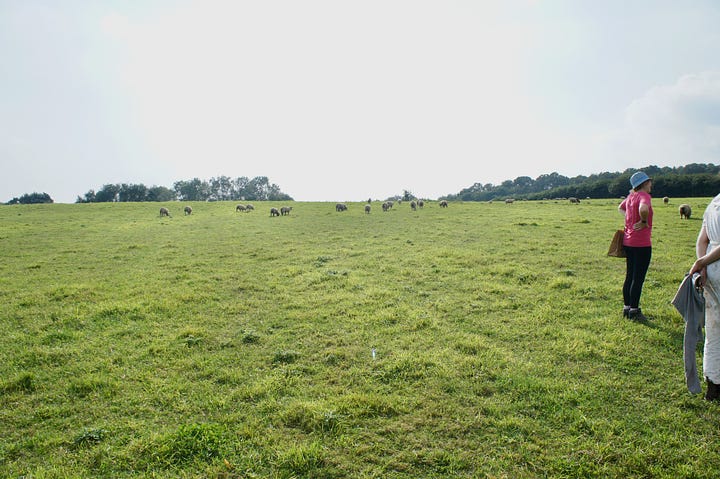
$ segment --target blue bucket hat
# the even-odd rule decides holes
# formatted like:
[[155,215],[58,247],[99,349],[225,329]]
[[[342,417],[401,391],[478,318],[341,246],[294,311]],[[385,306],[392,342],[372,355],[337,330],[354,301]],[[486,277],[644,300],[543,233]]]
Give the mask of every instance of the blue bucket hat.
[[635,173],[630,177],[630,182],[633,189],[634,189],[641,185],[645,182],[652,179],[643,171],[639,171]]

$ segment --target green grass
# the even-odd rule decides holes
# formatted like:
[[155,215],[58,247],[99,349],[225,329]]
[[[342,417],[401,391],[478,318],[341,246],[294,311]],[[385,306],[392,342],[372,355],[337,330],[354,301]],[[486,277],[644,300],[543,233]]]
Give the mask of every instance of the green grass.
[[675,200],[668,207],[656,200],[653,259],[643,293],[642,310],[655,319],[644,324],[621,319],[624,261],[605,256],[613,231],[623,224],[614,200],[590,200],[574,206],[566,202],[454,203],[442,210],[434,201],[414,213],[406,202],[383,214],[378,202],[367,216],[361,203],[350,204],[348,212],[336,213],[333,203],[294,203],[291,215],[272,219],[268,209],[280,203],[257,203],[254,213],[235,213],[235,203],[192,203],[193,215],[183,217],[180,203],[168,203],[173,218],[160,218],[156,203],[2,206],[0,214],[0,476],[33,478],[100,477],[325,478],[358,477],[396,478],[467,477],[524,478],[547,477],[688,478],[715,477],[720,467],[720,408],[686,392],[682,360],[683,320],[669,303],[691,262],[705,199],[692,198],[695,219],[680,221]]

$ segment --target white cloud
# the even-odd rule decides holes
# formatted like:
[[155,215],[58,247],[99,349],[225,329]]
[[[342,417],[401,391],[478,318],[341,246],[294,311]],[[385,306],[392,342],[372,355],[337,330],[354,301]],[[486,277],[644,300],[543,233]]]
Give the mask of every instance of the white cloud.
[[654,164],[660,166],[677,166],[689,163],[718,163],[720,159],[720,72],[706,72],[684,75],[671,85],[658,86],[650,89],[641,97],[632,102],[626,109],[624,129],[614,137],[611,146],[619,163],[625,163],[632,158],[635,166]]

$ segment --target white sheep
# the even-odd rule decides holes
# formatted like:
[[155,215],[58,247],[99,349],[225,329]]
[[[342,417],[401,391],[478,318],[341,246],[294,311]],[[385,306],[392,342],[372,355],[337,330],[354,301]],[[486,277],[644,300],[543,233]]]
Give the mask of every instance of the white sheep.
[[691,216],[691,209],[690,205],[686,204],[682,204],[679,206],[679,210],[680,218],[683,219],[689,219]]

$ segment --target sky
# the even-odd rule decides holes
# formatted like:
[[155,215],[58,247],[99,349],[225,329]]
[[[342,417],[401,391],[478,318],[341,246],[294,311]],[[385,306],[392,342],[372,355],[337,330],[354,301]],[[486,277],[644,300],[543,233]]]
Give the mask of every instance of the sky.
[[570,177],[651,165],[679,166],[691,163],[720,163],[720,2],[713,0],[358,0],[0,0],[0,203],[30,192],[47,192],[56,202],[67,203],[106,184],[127,183],[172,187],[175,182],[196,178],[264,176],[297,201],[356,201],[385,198],[408,191],[422,198],[437,198],[471,186],[555,172]]

